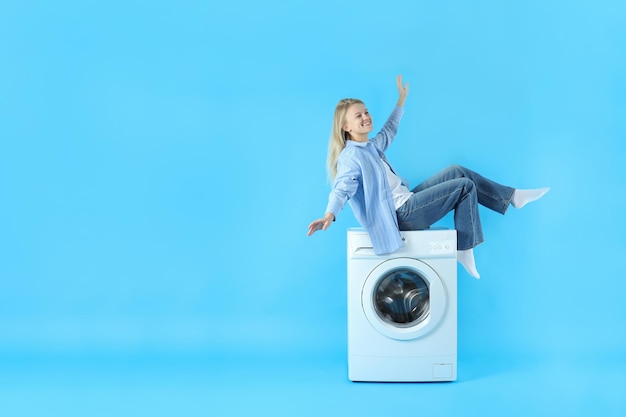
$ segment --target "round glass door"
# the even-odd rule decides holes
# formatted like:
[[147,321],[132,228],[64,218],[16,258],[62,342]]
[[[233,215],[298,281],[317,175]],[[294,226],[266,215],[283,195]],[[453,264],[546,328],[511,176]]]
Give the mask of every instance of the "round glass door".
[[417,271],[411,269],[403,268],[396,270],[390,271],[383,276],[376,286],[374,304],[376,312],[382,320],[393,325],[404,327],[412,326],[423,321],[429,315],[430,295],[429,286],[427,282]]
[[448,301],[443,282],[435,271],[427,264],[419,260],[411,258],[394,258],[381,263],[371,271],[364,283],[361,296],[362,308],[370,324],[383,335],[398,340],[408,340],[418,338],[427,334],[439,324],[445,315]]

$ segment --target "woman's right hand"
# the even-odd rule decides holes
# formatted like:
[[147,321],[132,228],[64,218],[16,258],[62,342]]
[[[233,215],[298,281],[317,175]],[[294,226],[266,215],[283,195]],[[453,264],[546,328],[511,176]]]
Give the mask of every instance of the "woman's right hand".
[[404,106],[405,101],[409,91],[409,84],[407,81],[403,86],[402,75],[398,75],[396,78],[396,82],[399,96],[397,104],[398,108]]
[[312,222],[308,227],[308,231],[307,236],[311,236],[314,233],[319,230],[326,230],[335,219],[334,215],[331,213],[326,213],[324,218],[318,219]]

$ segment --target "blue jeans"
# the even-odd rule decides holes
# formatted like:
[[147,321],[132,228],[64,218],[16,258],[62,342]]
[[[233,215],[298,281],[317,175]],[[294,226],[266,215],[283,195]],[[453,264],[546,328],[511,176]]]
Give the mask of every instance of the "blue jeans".
[[482,229],[478,209],[478,203],[501,214],[505,213],[511,201],[514,188],[502,185],[488,179],[468,169],[458,165],[452,165],[424,181],[412,190],[413,194],[405,204],[396,210],[400,230],[423,230],[428,228],[454,209],[454,221],[457,232],[457,250],[467,250],[483,242]]

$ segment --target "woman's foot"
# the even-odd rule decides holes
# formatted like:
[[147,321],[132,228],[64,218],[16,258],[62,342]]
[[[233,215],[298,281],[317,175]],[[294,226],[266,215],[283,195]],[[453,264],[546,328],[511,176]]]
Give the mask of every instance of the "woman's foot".
[[535,201],[539,199],[550,190],[549,186],[544,188],[534,189],[515,189],[512,199],[512,205],[516,208],[520,209],[530,202]]
[[461,263],[468,273],[468,274],[477,279],[479,279],[480,275],[477,271],[474,258],[473,249],[469,249],[467,250],[457,250],[457,259],[459,263]]

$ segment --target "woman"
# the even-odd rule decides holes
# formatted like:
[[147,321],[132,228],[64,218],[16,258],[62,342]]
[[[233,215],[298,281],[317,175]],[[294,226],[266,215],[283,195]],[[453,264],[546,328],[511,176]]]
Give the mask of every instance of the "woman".
[[400,74],[396,79],[399,96],[396,106],[379,133],[370,140],[368,136],[373,129],[373,121],[363,102],[357,99],[342,99],[335,109],[333,127],[329,144],[327,168],[333,183],[325,216],[312,222],[307,229],[309,237],[318,230],[327,230],[348,200],[359,223],[368,231],[376,254],[392,253],[403,246],[400,230],[424,230],[453,210],[455,227],[457,231],[457,259],[472,277],[480,277],[475,265],[473,248],[483,242],[483,238],[478,209],[478,203],[504,215],[510,203],[517,209],[542,197],[550,188],[524,190],[516,189],[496,183],[466,168],[456,165],[451,166],[438,173],[411,190],[405,180],[399,176],[388,161],[384,153],[395,137],[409,88],[408,81],[404,86]]

